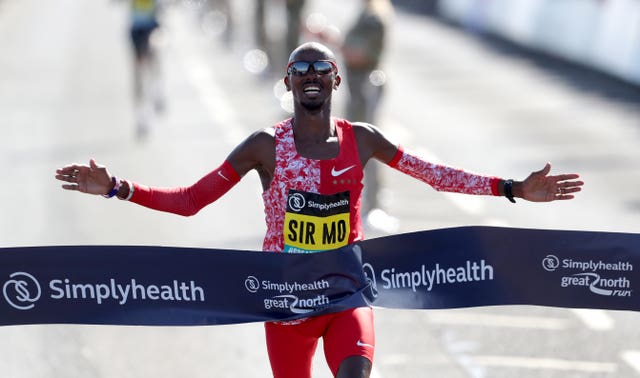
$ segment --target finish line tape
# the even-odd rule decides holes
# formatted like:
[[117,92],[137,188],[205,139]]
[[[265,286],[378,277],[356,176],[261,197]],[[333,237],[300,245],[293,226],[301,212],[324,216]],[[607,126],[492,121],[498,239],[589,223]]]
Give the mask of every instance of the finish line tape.
[[544,230],[472,226],[410,233],[365,240],[337,250],[310,254],[294,254],[216,249],[128,246],[71,246],[0,248],[0,283],[3,289],[0,304],[0,325],[37,324],[85,324],[190,326],[288,320],[363,306],[406,309],[439,309],[496,305],[531,305],[640,311],[640,302],[634,286],[640,281],[640,234],[600,232]]

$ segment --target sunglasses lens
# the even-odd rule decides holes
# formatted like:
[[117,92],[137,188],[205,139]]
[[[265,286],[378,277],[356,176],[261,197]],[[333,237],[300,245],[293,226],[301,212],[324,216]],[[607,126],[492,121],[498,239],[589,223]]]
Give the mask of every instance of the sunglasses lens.
[[290,64],[288,69],[288,73],[294,75],[301,76],[307,74],[311,65],[313,65],[314,72],[320,75],[324,75],[328,74],[333,71],[333,65],[328,61],[320,61],[310,62],[302,61],[298,61]]
[[313,63],[313,67],[315,72],[321,75],[324,75],[329,73],[332,71],[333,67],[330,62],[326,61],[317,61]]
[[308,71],[310,66],[310,62],[299,61],[291,64],[289,68],[289,73],[296,75],[305,75]]

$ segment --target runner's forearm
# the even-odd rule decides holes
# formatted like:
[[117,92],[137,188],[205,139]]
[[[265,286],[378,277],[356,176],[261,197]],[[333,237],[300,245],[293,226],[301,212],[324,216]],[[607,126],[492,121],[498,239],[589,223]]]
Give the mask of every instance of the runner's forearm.
[[464,170],[444,165],[431,163],[411,153],[405,151],[400,147],[398,152],[388,165],[402,172],[426,183],[438,191],[454,192],[459,193],[482,195],[500,195],[498,185],[501,180],[497,177],[481,175],[465,171]]
[[189,216],[193,215],[222,196],[236,184],[241,178],[226,160],[222,165],[206,175],[193,185],[186,187],[165,188],[155,187],[151,187],[136,183],[133,183],[133,195],[130,201],[155,210],[167,212],[185,216]]

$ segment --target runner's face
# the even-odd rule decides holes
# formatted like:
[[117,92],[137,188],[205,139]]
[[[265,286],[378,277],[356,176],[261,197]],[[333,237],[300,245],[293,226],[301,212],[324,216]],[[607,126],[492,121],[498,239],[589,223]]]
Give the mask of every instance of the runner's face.
[[[285,83],[288,89],[292,91],[294,102],[300,105],[307,110],[319,110],[331,101],[332,90],[339,85],[340,78],[335,69],[331,72],[327,74],[318,73],[311,66],[306,73],[301,75],[290,73],[285,77]],[[300,61],[312,63],[318,61],[334,60],[320,51],[310,49],[300,51],[293,57],[292,62]]]

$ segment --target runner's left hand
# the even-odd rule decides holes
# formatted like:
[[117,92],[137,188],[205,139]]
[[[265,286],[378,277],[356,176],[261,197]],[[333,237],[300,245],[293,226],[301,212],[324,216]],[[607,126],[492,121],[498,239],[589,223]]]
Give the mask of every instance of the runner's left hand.
[[584,182],[576,180],[580,176],[577,174],[548,175],[551,169],[551,164],[547,163],[543,169],[531,173],[522,183],[522,198],[529,201],[536,202],[548,202],[556,200],[569,200],[574,198],[574,193],[580,192]]

